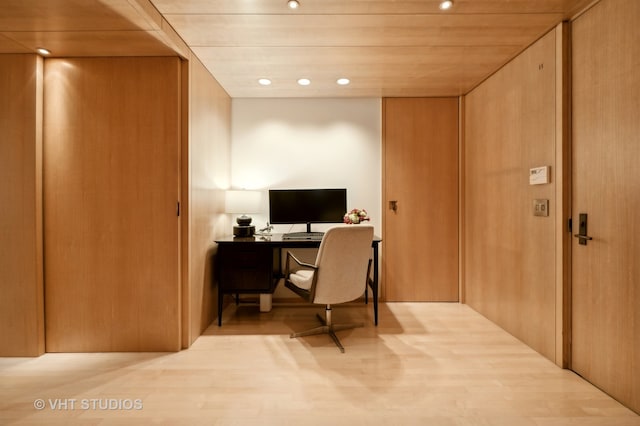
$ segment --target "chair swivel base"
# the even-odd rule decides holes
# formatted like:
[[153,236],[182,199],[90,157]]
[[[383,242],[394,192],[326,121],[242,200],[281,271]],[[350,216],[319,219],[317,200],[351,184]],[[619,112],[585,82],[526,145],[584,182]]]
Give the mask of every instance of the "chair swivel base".
[[294,338],[313,335],[324,334],[329,334],[332,338],[335,343],[343,354],[345,350],[335,333],[337,331],[357,328],[364,327],[364,323],[338,324],[327,324],[327,321],[321,316],[317,313],[317,319],[324,325],[304,331],[293,333],[291,333],[290,338]]

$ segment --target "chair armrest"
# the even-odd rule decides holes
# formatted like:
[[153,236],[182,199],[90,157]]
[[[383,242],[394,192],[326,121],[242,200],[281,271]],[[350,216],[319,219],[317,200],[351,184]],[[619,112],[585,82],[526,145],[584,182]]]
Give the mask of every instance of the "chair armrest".
[[297,265],[315,270],[318,270],[317,266],[312,264],[300,261],[298,258],[289,251],[287,251],[287,257],[285,265],[285,277],[288,277],[290,274],[290,260],[293,259]]

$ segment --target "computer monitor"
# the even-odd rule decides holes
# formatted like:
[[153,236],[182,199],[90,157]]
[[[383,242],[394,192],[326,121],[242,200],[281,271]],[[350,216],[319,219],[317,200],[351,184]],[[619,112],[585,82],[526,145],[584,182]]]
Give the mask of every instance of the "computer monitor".
[[270,189],[269,194],[269,223],[274,224],[292,224],[307,223],[307,232],[311,232],[311,223],[341,223],[347,208],[347,194],[346,189]]

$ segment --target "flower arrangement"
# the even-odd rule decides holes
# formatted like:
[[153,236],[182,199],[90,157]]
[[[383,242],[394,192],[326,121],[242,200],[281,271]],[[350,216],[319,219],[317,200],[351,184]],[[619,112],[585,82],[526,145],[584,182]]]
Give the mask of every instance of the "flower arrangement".
[[345,224],[356,224],[360,223],[364,221],[369,221],[370,219],[366,210],[362,209],[352,209],[351,211],[347,212],[344,216],[343,220]]

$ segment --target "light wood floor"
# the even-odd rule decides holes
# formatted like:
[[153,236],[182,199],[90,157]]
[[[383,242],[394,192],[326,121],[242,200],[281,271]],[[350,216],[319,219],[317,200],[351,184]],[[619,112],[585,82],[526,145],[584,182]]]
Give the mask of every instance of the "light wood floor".
[[[269,313],[259,313],[256,306],[227,307],[221,328],[212,325],[188,350],[177,353],[127,353],[47,354],[39,358],[0,358],[0,424],[56,425],[61,424],[278,425],[403,425],[463,426],[592,425],[613,426],[640,425],[639,417],[570,371],[562,370],[463,304],[396,303],[381,305],[380,326],[372,326],[371,306],[355,305],[334,308],[334,320],[365,320],[365,328],[338,333],[347,351],[342,355],[327,335],[290,339],[289,332],[315,326],[314,314],[323,308],[277,306]],[[46,407],[37,411],[40,398]],[[66,409],[60,409],[59,403],[66,402]]]

